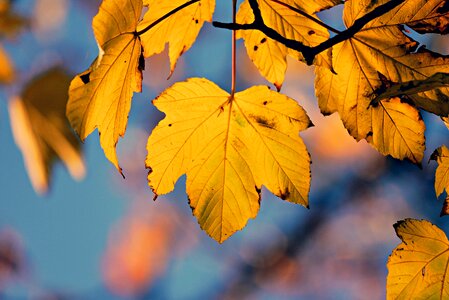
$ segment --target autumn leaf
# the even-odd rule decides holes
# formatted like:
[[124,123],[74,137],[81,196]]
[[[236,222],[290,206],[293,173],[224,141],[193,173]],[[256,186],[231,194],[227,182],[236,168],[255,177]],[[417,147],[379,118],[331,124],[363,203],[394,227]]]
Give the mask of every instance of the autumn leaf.
[[[237,33],[238,38],[243,38],[248,55],[260,72],[267,80],[271,82],[279,89],[281,88],[284,78],[287,66],[287,56],[288,54],[297,59],[303,60],[302,55],[298,52],[290,49],[278,42],[269,38],[259,30],[239,30]],[[329,35],[328,31],[322,26],[308,18],[299,14],[288,7],[272,0],[258,0],[260,10],[265,24],[269,27],[275,30],[285,38],[296,40],[308,46],[315,46],[328,39]],[[284,3],[318,19],[314,14],[319,11],[336,5],[342,2],[338,0],[309,1],[303,0],[285,0]],[[240,6],[237,16],[237,23],[244,24],[248,24],[254,21],[254,15],[248,0],[245,0]],[[320,65],[324,65],[331,69],[330,50],[325,53],[317,56],[315,64]]]
[[310,158],[304,143],[298,136],[298,132],[310,126],[311,122],[305,112],[295,101],[264,86],[257,86],[235,94],[234,98],[207,79],[194,78],[174,85],[159,96],[152,103],[167,115],[152,132],[147,145],[148,153],[146,164],[150,171],[148,178],[149,184],[156,195],[171,192],[180,175],[187,174],[186,190],[194,214],[198,219],[201,226],[211,237],[221,243],[236,231],[242,229],[246,224],[248,219],[256,217],[259,207],[261,185],[265,185],[272,193],[285,200],[307,206],[310,181]]
[[148,10],[145,14],[143,19],[139,24],[137,30],[140,32],[170,12],[185,4],[189,4],[185,7],[161,21],[144,33],[141,34],[142,44],[144,48],[144,56],[149,57],[155,54],[161,53],[164,49],[166,44],[169,43],[169,55],[171,68],[170,75],[174,71],[178,58],[192,46],[196,39],[204,23],[212,21],[212,17],[215,7],[215,0],[200,0],[191,4],[192,1],[182,0],[165,0],[161,1],[151,0],[144,0],[144,4],[148,6]]
[[[392,84],[415,80],[423,80],[439,72],[449,72],[449,58],[429,51],[403,33],[403,25],[424,30],[423,24],[432,24],[442,17],[442,13],[446,14],[447,8],[443,0],[407,0],[395,9],[370,22],[351,38],[333,47],[333,65],[336,75],[321,67],[317,68],[316,91],[321,111],[325,114],[338,112],[345,126],[356,140],[366,139],[383,154],[402,159],[407,158],[416,164],[421,162],[424,149],[424,125],[420,119],[418,111],[405,102],[400,110],[406,110],[406,117],[397,118],[401,115],[391,115],[386,101],[377,101],[375,106],[371,103],[376,93]],[[344,22],[347,27],[351,26],[355,20],[386,1],[375,1],[365,0],[363,1],[346,1],[344,12]],[[410,103],[432,110],[421,103],[432,103],[441,101],[441,95],[449,96],[449,92],[447,88],[425,92],[410,96]],[[385,121],[388,123],[392,130],[383,130],[385,136],[381,138],[377,137],[374,125]],[[438,9],[421,9],[424,7],[434,7]],[[426,32],[436,31],[429,27]],[[402,105],[396,103],[396,109]],[[445,8],[443,13],[440,8]],[[414,132],[414,136],[409,133]]]
[[14,79],[14,69],[9,57],[0,44],[0,84],[6,84],[11,83]]
[[52,166],[59,158],[65,164],[72,176],[77,179],[84,177],[85,171],[84,163],[81,156],[80,143],[70,128],[65,115],[65,111],[67,100],[67,92],[71,78],[61,68],[53,68],[38,76],[26,86],[21,96],[11,99],[9,106],[9,111],[14,138],[23,155],[27,171],[34,189],[41,194],[47,191],[51,175]]
[[[449,187],[449,149],[443,145],[434,151],[432,155],[431,154],[431,159],[436,161],[438,164],[435,175],[435,188],[436,196],[439,197],[445,190],[448,195]],[[449,214],[449,197],[447,194],[443,207],[441,211],[441,216]]]
[[449,261],[449,242],[444,232],[434,225],[427,221],[423,220],[406,219],[395,224],[394,227],[397,235],[403,241],[393,251],[388,260],[387,267],[388,267],[387,286],[387,299],[446,299],[449,294],[449,276],[447,276]]
[[97,128],[100,135],[100,142],[106,156],[122,174],[116,154],[116,147],[119,137],[124,136],[131,104],[132,92],[141,92],[143,62],[141,58],[141,43],[139,38],[135,33],[142,9],[142,0],[105,0],[102,4],[98,13],[93,20],[93,28],[100,51],[98,58],[94,61],[88,70],[76,76],[72,81],[69,92],[69,101],[67,107],[67,116],[72,126],[83,141],[90,134]]

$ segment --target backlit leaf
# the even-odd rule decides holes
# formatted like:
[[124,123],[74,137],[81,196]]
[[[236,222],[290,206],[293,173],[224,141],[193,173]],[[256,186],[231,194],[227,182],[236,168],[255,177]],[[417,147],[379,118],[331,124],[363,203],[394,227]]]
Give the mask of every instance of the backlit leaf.
[[[196,39],[205,21],[210,22],[215,8],[215,0],[201,0],[184,8],[165,19],[145,33],[141,35],[142,42],[144,49],[144,56],[149,57],[155,54],[161,53],[164,49],[166,44],[169,43],[169,54],[171,69],[171,73],[174,71],[178,58],[192,46]],[[160,1],[152,0],[145,0],[143,3],[149,7],[138,27],[138,31],[142,30],[171,11],[188,2],[187,0],[164,0]]]
[[235,94],[233,98],[213,83],[205,79],[195,78],[173,85],[153,101],[156,107],[167,115],[153,131],[148,141],[148,154],[146,165],[150,168],[149,183],[156,195],[171,192],[180,175],[187,174],[186,189],[194,215],[198,218],[201,227],[215,240],[222,242],[233,233],[246,225],[248,219],[256,217],[259,207],[261,185],[265,185],[272,193],[285,200],[307,206],[310,181],[310,158],[305,146],[297,133],[312,125],[304,110],[293,100],[283,95],[270,90],[265,86],[257,86]]
[[10,83],[13,81],[14,77],[14,71],[13,66],[7,54],[4,50],[0,44],[0,84],[5,84]]
[[434,225],[427,221],[421,220],[406,219],[397,223],[394,225],[396,233],[402,241],[394,250],[390,256],[387,265],[388,269],[387,284],[387,299],[447,299],[449,292],[449,276],[447,276],[449,264],[449,242],[444,232]]
[[10,100],[9,107],[11,125],[16,143],[20,149],[24,158],[26,168],[34,189],[41,194],[47,191],[51,175],[52,166],[59,158],[65,164],[72,176],[77,179],[84,177],[85,169],[83,160],[81,156],[80,143],[72,131],[65,115],[65,111],[67,100],[67,92],[71,78],[62,70],[58,68],[54,68],[42,74],[36,78],[26,86],[21,96]]
[[[241,30],[237,32],[238,37],[244,39],[247,52],[250,58],[264,77],[275,85],[279,90],[282,85],[287,67],[287,53],[298,59],[302,59],[302,55],[298,52],[289,49],[284,45],[265,36],[261,31],[255,30]],[[301,15],[287,7],[271,0],[262,0],[258,1],[262,16],[265,23],[268,27],[272,28],[286,38],[297,40],[308,46],[314,46],[328,39],[329,35],[327,30],[313,21]],[[335,0],[312,1],[302,0],[286,0],[282,2],[311,15],[321,10],[341,3],[341,1]],[[241,5],[237,14],[237,23],[250,23],[254,20],[254,16],[248,0],[245,0]],[[315,63],[318,65],[324,65],[331,69],[330,52],[327,51],[317,57]]]
[[134,34],[141,14],[142,0],[105,0],[102,4],[99,12],[93,20],[93,28],[100,51],[99,57],[94,61],[88,70],[76,76],[72,81],[69,92],[69,100],[67,108],[67,115],[73,127],[83,141],[97,127],[100,135],[100,142],[106,156],[121,173],[116,153],[116,145],[118,141],[125,133],[133,92],[140,92],[142,79],[141,46],[139,37]]
[[[408,110],[407,117],[399,119],[390,114],[385,101],[377,101],[376,105],[371,105],[374,97],[380,90],[393,84],[414,80],[423,80],[439,72],[449,72],[449,58],[429,51],[422,47],[418,49],[418,43],[414,41],[403,32],[403,25],[414,26],[435,21],[441,17],[437,10],[425,10],[421,7],[441,7],[446,1],[438,0],[407,0],[395,10],[369,23],[353,37],[333,47],[333,65],[336,75],[321,67],[317,67],[316,91],[321,111],[325,114],[338,112],[345,126],[356,140],[366,139],[381,152],[400,159],[407,158],[416,163],[420,162],[423,156],[424,128],[417,112],[413,112],[409,104],[401,104],[396,101],[396,107],[398,111]],[[364,1],[346,1],[344,12],[344,22],[348,28],[354,21],[385,1]],[[427,104],[442,101],[442,94],[446,99],[449,94],[447,87],[410,95],[411,102],[432,112],[432,106]],[[394,130],[382,130],[385,136],[381,138],[375,136],[377,131],[373,124],[380,124],[386,120],[394,126]],[[415,138],[403,130],[416,133]],[[402,123],[406,120],[412,120],[412,122]],[[378,144],[374,141],[384,141]]]
[[440,215],[449,215],[449,198],[448,194],[449,188],[449,149],[444,145],[433,151],[435,152],[431,155],[431,159],[437,161],[438,165],[435,175],[435,191],[438,198],[444,191],[446,191],[446,197],[445,202]]

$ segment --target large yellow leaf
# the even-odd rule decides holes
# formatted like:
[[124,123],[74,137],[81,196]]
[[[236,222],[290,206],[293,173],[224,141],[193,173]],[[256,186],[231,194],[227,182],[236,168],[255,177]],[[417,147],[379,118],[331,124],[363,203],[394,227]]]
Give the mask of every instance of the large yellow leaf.
[[[367,140],[377,149],[384,153],[400,159],[407,158],[416,163],[420,162],[423,156],[424,128],[417,112],[412,112],[412,108],[405,108],[408,104],[401,104],[405,107],[400,109],[408,111],[406,120],[412,121],[405,124],[389,113],[384,101],[376,101],[375,106],[371,105],[374,96],[379,90],[391,84],[414,80],[420,80],[428,78],[437,72],[449,72],[449,58],[428,51],[423,47],[417,49],[418,44],[403,33],[401,25],[416,26],[425,22],[430,23],[442,16],[435,10],[425,10],[421,7],[437,7],[445,1],[439,0],[407,0],[397,9],[369,23],[353,37],[333,47],[333,65],[336,75],[321,67],[317,67],[316,92],[322,112],[328,114],[338,111],[345,126],[353,137],[358,140],[372,137]],[[374,2],[369,0],[355,1],[350,0],[345,3],[344,20],[347,27],[351,26],[354,21],[385,1],[378,1]],[[448,96],[449,92],[447,88],[436,89],[410,96],[411,102],[426,109],[426,103],[439,102],[442,95]],[[394,130],[382,130],[387,135],[382,138],[375,137],[376,131],[373,124],[378,124],[383,120],[388,120],[388,124],[393,124]],[[415,136],[407,134],[406,130],[416,132]],[[382,140],[391,146],[374,142]],[[392,149],[385,153],[382,149]],[[396,108],[401,106],[398,102]],[[382,116],[387,118],[378,119]]]
[[386,286],[387,292],[387,299],[447,299],[449,296],[449,278],[448,274],[449,260],[449,242],[444,232],[434,225],[427,221],[421,220],[406,219],[395,224],[396,233],[403,242],[396,247],[390,256],[387,263],[388,271],[387,282]]
[[[215,0],[201,0],[184,8],[168,17],[146,32],[141,35],[142,42],[144,49],[144,56],[149,57],[155,54],[161,53],[164,49],[166,44],[169,43],[169,53],[171,68],[171,74],[174,70],[178,58],[192,46],[196,39],[205,21],[211,22],[215,6]],[[187,0],[164,0],[160,1],[152,0],[145,0],[144,2],[148,9],[138,27],[138,31],[144,30],[148,26],[173,10],[188,2]]]
[[[279,89],[282,85],[287,67],[287,53],[298,59],[303,59],[300,53],[289,49],[284,45],[269,38],[259,30],[241,30],[237,32],[238,38],[243,38],[245,43],[247,53],[262,75]],[[327,30],[313,21],[301,15],[287,7],[271,0],[262,0],[258,1],[262,16],[265,23],[268,27],[272,28],[286,38],[297,40],[308,46],[314,46],[328,39],[329,35]],[[314,13],[321,10],[335,5],[342,2],[338,0],[324,0],[320,2],[304,0],[286,0],[282,2],[317,18]],[[250,23],[254,21],[254,16],[248,0],[245,0],[241,5],[237,14],[237,23]],[[329,51],[317,57],[315,63],[318,65],[325,65],[330,68],[330,60]]]
[[80,179],[84,176],[85,170],[84,163],[81,156],[80,143],[69,126],[65,113],[67,98],[67,92],[70,82],[70,78],[61,68],[53,68],[37,77],[26,86],[21,96],[11,99],[9,106],[11,125],[16,143],[20,149],[24,158],[26,168],[34,189],[41,194],[47,191],[53,163],[58,159],[62,160],[74,178]]
[[310,121],[305,112],[295,101],[264,86],[257,86],[235,94],[233,98],[213,83],[205,79],[195,78],[174,85],[154,100],[155,106],[167,115],[153,131],[148,141],[148,154],[146,165],[150,168],[149,183],[156,195],[171,192],[180,175],[187,174],[186,189],[194,215],[198,218],[201,227],[215,240],[222,242],[236,231],[244,227],[249,218],[254,218],[258,212],[260,199],[260,189],[263,184],[278,197],[307,207],[310,182],[310,157],[303,142],[297,134],[311,125]]
[[0,44],[0,84],[5,84],[10,83],[13,81],[14,77],[14,71],[13,66],[7,54],[4,50]]
[[105,0],[102,4],[99,12],[93,20],[93,28],[100,50],[100,55],[92,64],[88,70],[76,76],[70,85],[67,115],[73,127],[83,141],[97,127],[100,135],[100,142],[106,156],[121,173],[116,153],[116,145],[118,141],[125,133],[133,92],[140,92],[142,79],[141,43],[139,37],[135,33],[142,8],[142,0]]
[[431,159],[437,161],[438,165],[435,175],[435,191],[438,198],[446,190],[446,198],[440,215],[449,215],[449,194],[448,196],[449,188],[449,149],[444,145],[433,151],[435,152],[431,155]]

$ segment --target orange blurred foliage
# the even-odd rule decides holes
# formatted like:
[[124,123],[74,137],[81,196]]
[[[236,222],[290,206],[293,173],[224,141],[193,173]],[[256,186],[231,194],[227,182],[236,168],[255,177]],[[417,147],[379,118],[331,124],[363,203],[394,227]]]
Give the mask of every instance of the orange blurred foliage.
[[172,240],[172,234],[174,227],[165,216],[160,215],[155,215],[155,219],[149,220],[129,217],[122,221],[116,229],[112,233],[107,251],[103,261],[103,277],[108,288],[113,292],[119,295],[128,296],[139,294],[145,291],[154,279],[161,275],[164,271],[169,257],[169,251]]

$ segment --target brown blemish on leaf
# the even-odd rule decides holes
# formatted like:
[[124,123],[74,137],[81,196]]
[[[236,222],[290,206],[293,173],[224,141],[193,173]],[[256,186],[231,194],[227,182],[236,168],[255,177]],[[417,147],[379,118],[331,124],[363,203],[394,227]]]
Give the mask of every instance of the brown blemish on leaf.
[[143,55],[143,49],[142,47],[140,58],[139,56],[139,60],[138,69],[141,71],[145,70],[145,59]]
[[274,121],[266,119],[264,116],[260,116],[250,115],[249,117],[255,121],[260,125],[264,127],[271,128],[271,129],[276,128],[276,124]]
[[290,194],[289,189],[288,191],[288,186],[287,188],[286,186],[285,191],[280,190],[279,193],[279,197],[283,200],[285,200],[289,198]]
[[253,51],[257,51],[258,50],[258,46],[256,44],[253,49],[255,50]]
[[268,39],[264,38],[259,42],[262,44],[266,42],[267,40]]
[[80,75],[80,78],[84,84],[88,84],[90,81],[90,72],[87,73],[82,75]]
[[314,30],[309,30],[308,33],[308,35],[312,35],[316,33],[315,32]]

